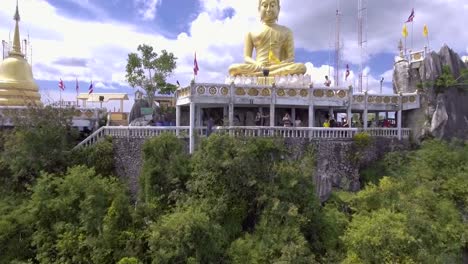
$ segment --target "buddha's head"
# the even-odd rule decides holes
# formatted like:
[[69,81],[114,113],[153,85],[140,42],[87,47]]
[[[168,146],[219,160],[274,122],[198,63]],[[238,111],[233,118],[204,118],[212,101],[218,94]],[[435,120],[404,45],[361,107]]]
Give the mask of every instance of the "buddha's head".
[[259,4],[258,8],[260,15],[261,21],[265,22],[266,23],[272,23],[277,22],[280,9],[280,0],[259,0]]

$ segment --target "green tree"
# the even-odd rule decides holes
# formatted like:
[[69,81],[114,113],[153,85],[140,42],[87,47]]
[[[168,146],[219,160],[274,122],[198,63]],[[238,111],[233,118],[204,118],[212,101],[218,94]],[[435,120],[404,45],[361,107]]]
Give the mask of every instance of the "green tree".
[[20,112],[16,111],[11,113],[15,126],[14,131],[7,136],[4,147],[4,151],[1,158],[13,175],[12,181],[20,185],[31,183],[38,176],[40,171],[44,171],[52,173],[56,173],[64,171],[68,164],[69,160],[69,152],[72,146],[76,143],[77,131],[71,127],[71,122],[73,114],[73,109],[64,109],[48,107],[32,107]]
[[435,84],[436,88],[437,88],[441,89],[450,87],[455,85],[457,82],[454,77],[449,66],[448,65],[444,65],[442,68],[442,72],[440,76],[436,79]]
[[73,149],[70,156],[71,160],[69,166],[84,165],[91,168],[95,169],[96,173],[101,175],[106,176],[114,175],[115,166],[114,165],[114,157],[113,146],[111,137],[106,137],[105,140],[100,141],[93,145],[79,148]]
[[143,201],[147,203],[155,202],[163,211],[175,206],[176,202],[181,199],[186,190],[186,183],[190,175],[189,158],[188,154],[185,149],[184,143],[173,134],[165,133],[160,136],[151,139],[146,142],[143,147],[143,167],[140,179],[141,192]]
[[125,236],[128,227],[133,225],[129,211],[129,202],[126,190],[115,178],[105,178],[95,174],[95,170],[80,166],[76,166],[68,170],[64,177],[50,174],[43,174],[32,189],[32,196],[30,204],[32,215],[34,219],[32,243],[36,251],[36,260],[42,263],[115,263],[128,254],[125,250],[127,236]]
[[150,251],[153,263],[221,263],[223,259],[224,248],[226,243],[226,239],[223,230],[219,224],[212,222],[206,213],[195,207],[187,207],[165,216],[151,227],[151,235],[149,239]]
[[155,93],[159,92],[163,94],[167,94],[175,91],[176,86],[167,82],[167,78],[171,75],[176,66],[176,62],[177,58],[172,53],[162,50],[161,54],[157,54],[151,46],[145,44],[137,46],[138,53],[132,53],[128,54],[126,70],[126,77],[129,84],[133,87],[139,87],[146,91],[147,98],[150,105],[153,106]]

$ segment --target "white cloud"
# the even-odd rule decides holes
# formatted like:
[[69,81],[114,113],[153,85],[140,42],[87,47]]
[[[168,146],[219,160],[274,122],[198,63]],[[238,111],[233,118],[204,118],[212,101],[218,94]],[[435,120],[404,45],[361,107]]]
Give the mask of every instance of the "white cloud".
[[141,15],[143,20],[152,20],[155,18],[157,7],[161,2],[161,0],[135,0],[135,4],[137,5],[138,9],[138,13]]
[[[188,32],[180,33],[176,39],[170,40],[157,33],[146,33],[137,25],[126,24],[116,21],[103,20],[99,23],[82,21],[65,17],[44,0],[24,0],[20,2],[21,26],[22,38],[30,33],[33,50],[33,66],[35,78],[42,80],[56,80],[61,77],[65,80],[74,80],[77,75],[80,80],[92,79],[108,87],[115,85],[126,85],[125,76],[126,57],[129,52],[134,52],[139,44],[146,43],[154,46],[156,50],[166,49],[178,56],[177,67],[171,81],[179,80],[182,85],[187,85],[193,75],[193,55],[196,50],[200,70],[197,80],[201,82],[223,82],[230,64],[242,61],[244,35],[258,22],[257,9],[257,0],[198,0],[202,10],[191,23]],[[311,51],[326,51],[333,45],[336,1],[311,1],[289,0],[283,1],[279,22],[291,28],[295,35],[296,48],[302,48]],[[414,24],[413,46],[422,48],[426,43],[421,32],[424,24],[428,24],[430,45],[436,50],[445,42],[457,51],[468,50],[468,32],[461,26],[466,24],[465,11],[456,7],[465,6],[464,0],[440,1],[429,1],[415,0],[416,16]],[[401,35],[402,22],[406,19],[412,6],[403,0],[383,1],[368,1],[368,46],[366,58],[384,52],[397,53],[397,45]],[[356,15],[357,1],[342,1],[342,39],[344,43],[343,56],[345,63],[359,63],[360,57],[357,42]],[[13,27],[13,16],[16,0],[2,0],[2,7],[0,13],[0,38],[7,39],[9,32]],[[143,18],[153,19],[161,0],[133,0],[139,3]],[[323,82],[324,75],[329,75],[333,81],[333,68],[330,74],[326,65],[315,67],[313,58],[307,68],[317,82]],[[58,63],[65,58],[74,58],[86,60],[86,67],[65,66]],[[380,76],[366,80],[372,91],[380,87]],[[81,2],[83,7],[93,9],[90,1],[67,0],[76,3]],[[233,17],[223,18],[224,10],[229,8],[235,11]],[[383,73],[386,83],[391,80],[391,70]],[[352,70],[348,82],[355,84],[354,72]],[[408,45],[412,41],[408,38]]]

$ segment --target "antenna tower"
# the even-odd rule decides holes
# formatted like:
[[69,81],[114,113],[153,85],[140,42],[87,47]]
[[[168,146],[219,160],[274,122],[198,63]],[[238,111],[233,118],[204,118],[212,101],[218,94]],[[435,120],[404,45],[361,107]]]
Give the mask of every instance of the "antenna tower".
[[335,44],[335,60],[334,64],[335,70],[335,77],[334,75],[335,83],[335,87],[338,87],[340,84],[340,74],[341,54],[341,46],[340,33],[341,19],[340,4],[340,0],[338,0],[337,3],[336,17]]
[[[358,89],[361,93],[363,90],[363,71],[364,67],[363,64],[367,57],[367,20],[367,0],[358,0],[358,43],[360,51],[360,61],[359,70]],[[366,91],[367,89],[369,87],[366,87]]]

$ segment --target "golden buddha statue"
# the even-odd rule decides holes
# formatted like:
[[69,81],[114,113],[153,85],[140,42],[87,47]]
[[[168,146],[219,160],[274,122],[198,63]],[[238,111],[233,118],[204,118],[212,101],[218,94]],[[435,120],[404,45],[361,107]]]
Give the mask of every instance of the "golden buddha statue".
[[[278,17],[280,9],[280,0],[259,0],[259,4],[258,8],[262,22],[259,28],[248,33],[245,38],[244,55],[245,62],[241,64],[234,64],[229,67],[229,74],[232,76],[242,75],[251,76],[264,76],[264,74],[273,76],[293,74],[303,74],[307,71],[304,64],[294,62],[294,43],[292,31],[288,28],[277,24]],[[256,59],[252,58],[254,47],[256,54]]]

